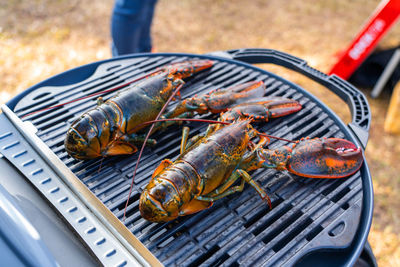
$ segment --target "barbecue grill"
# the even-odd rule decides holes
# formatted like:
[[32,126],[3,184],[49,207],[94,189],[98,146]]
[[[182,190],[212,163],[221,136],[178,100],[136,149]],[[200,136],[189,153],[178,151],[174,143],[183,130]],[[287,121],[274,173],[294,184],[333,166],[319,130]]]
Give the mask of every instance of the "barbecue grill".
[[[365,246],[372,218],[373,196],[371,177],[366,160],[358,173],[344,179],[310,179],[272,170],[257,170],[252,175],[272,199],[272,211],[250,186],[246,186],[244,191],[219,200],[207,210],[166,223],[151,223],[141,218],[138,208],[140,194],[149,180],[152,172],[163,158],[177,158],[181,136],[180,125],[152,135],[159,143],[153,147],[146,147],[134,183],[125,221],[121,221],[137,155],[112,157],[101,160],[78,161],[69,157],[63,146],[64,137],[68,127],[77,116],[96,105],[96,96],[21,118],[25,115],[53,105],[63,103],[117,86],[144,75],[165,64],[190,59],[210,59],[216,61],[211,70],[202,72],[189,79],[182,89],[182,98],[252,80],[263,80],[267,87],[267,95],[288,97],[298,101],[304,106],[300,112],[256,126],[261,131],[288,139],[296,140],[306,136],[345,138],[365,148],[371,120],[370,110],[365,96],[349,84],[334,75],[328,76],[308,66],[305,61],[278,51],[263,49],[239,49],[205,55],[181,54],[138,54],[102,61],[77,68],[55,76],[28,89],[4,105],[0,120],[0,153],[26,177],[60,215],[64,218],[94,256],[105,265],[128,265],[136,262],[144,265],[161,263],[167,266],[215,266],[262,265],[266,266],[324,264],[324,266],[354,264]],[[320,83],[346,101],[352,111],[352,122],[346,125],[325,105],[303,88],[274,74],[251,65],[256,63],[271,63],[294,70]],[[207,125],[190,122],[191,134],[197,134],[205,130]],[[280,140],[271,140],[269,147],[273,149],[286,143]],[[105,100],[117,92],[109,92],[102,96]],[[214,118],[210,115],[201,117]]]

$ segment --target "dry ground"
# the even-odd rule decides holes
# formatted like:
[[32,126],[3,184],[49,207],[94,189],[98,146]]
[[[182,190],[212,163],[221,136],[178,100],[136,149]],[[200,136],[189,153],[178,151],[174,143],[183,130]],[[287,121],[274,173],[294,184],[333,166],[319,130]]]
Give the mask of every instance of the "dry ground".
[[[335,60],[334,55],[346,46],[358,31],[363,23],[379,2],[378,0],[297,1],[291,0],[282,1],[276,0],[267,1],[257,0],[246,1],[232,0],[181,1],[175,0],[159,0],[153,26],[154,43],[158,52],[181,52],[200,53],[245,47],[257,47],[277,49],[305,59],[314,67],[327,72]],[[80,65],[110,57],[109,44],[109,22],[113,1],[45,0],[11,0],[7,2],[3,0],[0,5],[0,103],[4,103],[13,96],[39,81],[66,70]],[[400,197],[398,193],[400,189],[400,137],[383,133],[383,125],[390,94],[384,93],[378,100],[368,99],[372,109],[373,120],[366,155],[373,178],[375,194],[375,207],[373,224],[369,238],[375,254],[381,266],[400,266]],[[336,97],[310,81],[281,69],[265,67],[301,85],[323,100],[348,123],[350,119],[349,111],[341,108],[344,104]],[[379,44],[384,47],[399,45],[400,25],[397,25]]]

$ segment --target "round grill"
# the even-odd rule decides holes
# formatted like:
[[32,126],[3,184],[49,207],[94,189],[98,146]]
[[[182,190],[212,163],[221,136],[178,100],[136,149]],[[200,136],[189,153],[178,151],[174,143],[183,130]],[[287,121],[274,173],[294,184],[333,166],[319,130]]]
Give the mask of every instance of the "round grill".
[[[135,234],[163,264],[179,266],[216,265],[232,266],[243,265],[292,265],[299,261],[319,259],[320,250],[333,249],[342,253],[340,258],[335,253],[324,255],[325,259],[331,257],[333,261],[354,262],[364,245],[369,229],[372,216],[372,190],[371,179],[366,162],[358,173],[346,179],[309,179],[273,170],[257,170],[251,174],[271,198],[273,207],[271,211],[252,188],[246,185],[244,191],[216,201],[211,208],[193,215],[179,218],[169,223],[155,224],[141,218],[138,208],[139,195],[151,177],[152,172],[164,158],[174,159],[178,156],[181,138],[181,126],[173,126],[163,132],[152,135],[159,143],[153,147],[147,146],[138,170],[125,222],[126,227]],[[297,113],[255,126],[258,130],[287,139],[296,140],[306,136],[315,137],[333,137],[344,138],[365,146],[370,122],[369,107],[364,96],[348,84],[335,76],[327,76],[307,66],[306,62],[286,54],[271,50],[253,49],[245,49],[225,52],[216,55],[162,54],[143,54],[113,59],[84,66],[56,76],[33,87],[7,104],[20,116],[57,104],[62,103],[120,85],[148,73],[165,64],[196,58],[214,59],[215,64],[210,71],[204,71],[188,79],[182,90],[182,98],[253,80],[263,80],[267,87],[266,96],[281,96],[298,100],[304,108]],[[37,134],[79,178],[118,218],[122,219],[125,204],[137,155],[113,157],[102,160],[78,161],[68,156],[63,146],[64,136],[69,126],[76,117],[96,105],[96,96],[26,117],[38,128]],[[273,63],[294,69],[326,86],[348,102],[353,112],[353,121],[348,127],[326,106],[302,88],[276,75],[243,62],[253,63]],[[208,125],[190,122],[191,136],[204,131]],[[269,148],[275,148],[287,143],[272,139]],[[117,92],[111,92],[101,96],[106,100]],[[201,116],[212,119],[218,116]]]

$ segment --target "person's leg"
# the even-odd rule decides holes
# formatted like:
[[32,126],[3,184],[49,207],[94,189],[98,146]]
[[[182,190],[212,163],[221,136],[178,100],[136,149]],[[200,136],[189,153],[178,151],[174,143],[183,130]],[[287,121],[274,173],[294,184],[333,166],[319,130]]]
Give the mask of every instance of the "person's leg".
[[113,56],[115,56],[132,53],[139,53],[139,45],[141,36],[143,19],[142,18],[143,6],[146,1],[140,0],[116,0],[113,11],[111,23],[112,51]]
[[140,35],[139,52],[151,52],[152,48],[151,27],[154,14],[155,7],[157,0],[147,0],[146,3],[143,8],[143,12],[141,14],[142,22],[142,26]]

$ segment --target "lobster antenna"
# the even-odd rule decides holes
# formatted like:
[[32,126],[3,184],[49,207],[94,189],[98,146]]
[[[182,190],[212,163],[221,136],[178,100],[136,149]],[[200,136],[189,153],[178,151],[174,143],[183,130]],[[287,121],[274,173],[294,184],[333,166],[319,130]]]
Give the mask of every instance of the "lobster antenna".
[[269,138],[271,138],[284,141],[293,143],[297,143],[298,141],[291,140],[283,138],[282,138],[275,136],[263,133],[259,133],[259,135]]
[[101,158],[101,159],[99,168],[97,173],[99,174],[102,168],[102,164],[103,164],[104,157]]
[[147,121],[140,124],[135,127],[130,131],[132,132],[136,132],[134,131],[143,126],[144,126],[158,122],[175,121],[188,121],[199,122],[214,123],[226,125],[232,124],[229,122],[220,121],[204,119],[186,118],[169,118],[167,119],[162,119]]
[[[123,221],[125,222],[126,211],[128,206],[130,197],[132,192],[134,181],[142,154],[146,143],[155,125],[156,124],[152,124],[146,136],[140,151],[133,174],[129,192],[127,200],[125,205],[123,217]],[[180,84],[171,95],[163,107],[160,111],[155,120],[158,120],[161,115],[165,110],[168,105],[179,91],[182,88],[183,84]]]
[[103,90],[89,95],[74,99],[70,101],[55,105],[26,114],[21,117],[22,119],[28,116],[32,115],[48,110],[64,106],[64,105],[72,103],[85,99],[95,96],[100,95],[117,90],[129,85],[133,83],[143,79],[160,71],[161,70],[156,70],[148,74],[142,76],[136,79],[123,84],[110,89]]

